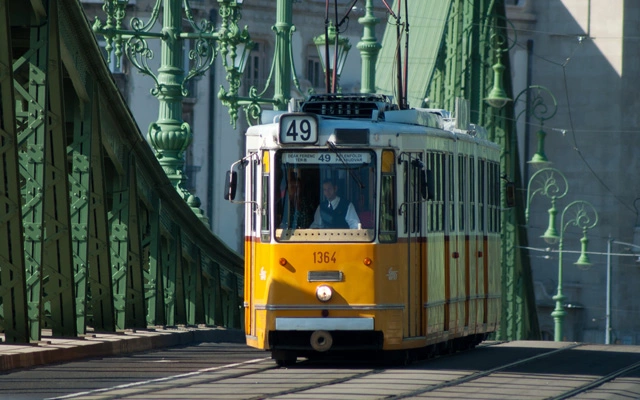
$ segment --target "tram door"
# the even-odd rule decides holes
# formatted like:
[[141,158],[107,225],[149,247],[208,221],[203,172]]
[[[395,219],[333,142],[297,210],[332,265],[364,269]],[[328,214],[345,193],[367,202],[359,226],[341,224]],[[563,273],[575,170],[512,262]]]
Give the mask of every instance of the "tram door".
[[423,156],[422,152],[408,152],[402,154],[403,168],[404,200],[402,210],[404,221],[404,232],[406,238],[407,277],[406,288],[406,310],[404,324],[405,337],[425,336],[423,307],[424,299],[423,293],[425,274],[423,266],[426,256],[423,252],[424,239],[423,226],[425,200],[423,194],[426,190],[425,181],[425,173]]
[[255,280],[258,279],[256,268],[256,243],[259,237],[261,222],[261,213],[255,212],[258,204],[260,204],[263,196],[260,196],[259,185],[259,180],[261,175],[261,166],[258,157],[250,157],[250,164],[247,168],[247,198],[249,201],[245,203],[245,271],[245,332],[249,335],[256,337],[256,323],[254,291]]

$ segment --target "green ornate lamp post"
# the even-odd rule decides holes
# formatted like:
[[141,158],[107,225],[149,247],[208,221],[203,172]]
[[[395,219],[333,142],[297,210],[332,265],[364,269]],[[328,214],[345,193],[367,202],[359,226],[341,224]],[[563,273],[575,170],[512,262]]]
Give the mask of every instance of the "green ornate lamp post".
[[587,231],[595,227],[598,221],[598,213],[589,202],[581,200],[573,201],[562,210],[560,224],[560,231],[556,230],[556,222],[557,210],[555,204],[556,200],[565,196],[568,191],[568,182],[561,172],[553,168],[546,168],[536,172],[530,179],[527,190],[526,220],[529,221],[529,208],[531,201],[535,195],[540,194],[550,198],[552,205],[549,211],[549,224],[547,229],[541,237],[548,243],[553,244],[558,243],[558,280],[557,293],[552,297],[556,303],[555,308],[551,314],[554,320],[554,341],[563,341],[563,324],[566,313],[564,309],[564,302],[566,298],[563,294],[563,249],[564,233],[568,227],[573,226],[582,229],[583,235],[581,239],[581,251],[579,259],[575,264],[580,267],[586,267],[591,265],[587,252],[588,239]]
[[[292,0],[277,0],[276,7],[276,23],[273,28],[276,35],[275,49],[271,71],[264,88],[260,93],[255,87],[249,88],[248,96],[239,96],[238,90],[242,71],[228,62],[223,61],[227,74],[227,79],[230,83],[229,91],[221,87],[218,96],[222,103],[229,108],[231,123],[234,127],[238,116],[238,109],[242,108],[245,112],[249,123],[259,119],[262,110],[261,105],[270,104],[277,110],[286,110],[290,99],[291,80],[300,92],[301,90],[293,61],[293,54],[291,37],[295,30],[292,21]],[[274,94],[272,98],[263,97],[270,85],[273,77],[274,83]],[[233,46],[229,46],[229,51],[233,52]],[[230,37],[237,37],[233,33]],[[244,0],[238,0],[239,4]]]
[[564,197],[568,192],[568,182],[565,176],[558,170],[554,168],[546,168],[540,170],[533,174],[529,180],[527,190],[527,201],[525,211],[525,219],[527,223],[529,222],[530,206],[531,202],[536,195],[541,195],[550,199],[551,207],[548,211],[549,215],[549,221],[548,230],[543,236],[548,235],[548,237],[557,237],[558,235],[555,229],[555,218],[557,214],[556,201]]
[[502,63],[503,54],[508,54],[509,50],[516,44],[516,30],[512,29],[514,37],[512,46],[506,46],[508,39],[505,32],[506,30],[498,26],[498,19],[503,19],[510,24],[510,22],[504,18],[496,16],[493,16],[495,29],[490,37],[491,47],[493,50],[495,59],[495,63],[492,67],[494,74],[494,79],[493,86],[487,97],[483,99],[488,105],[495,109],[499,109],[505,106],[509,102],[513,100],[508,97],[503,85],[503,75],[505,67]]
[[381,48],[381,44],[377,40],[375,36],[375,27],[380,20],[373,16],[373,0],[367,0],[365,7],[365,15],[357,20],[364,26],[362,39],[356,46],[360,50],[362,62],[361,77],[361,93],[375,93],[375,67],[378,54]]
[[587,230],[592,229],[598,223],[598,215],[596,210],[589,202],[578,200],[571,203],[564,208],[561,215],[560,230],[560,237],[555,237],[550,235],[542,236],[548,241],[558,240],[558,282],[557,293],[553,298],[556,302],[555,308],[551,314],[554,320],[554,341],[563,341],[563,324],[566,313],[564,309],[564,301],[566,298],[563,294],[562,290],[563,286],[563,245],[564,233],[567,228],[572,225],[582,229],[583,235],[581,239],[581,253],[579,259],[574,263],[580,267],[587,267],[591,265],[587,252],[587,247],[588,241],[587,234]]
[[[160,164],[176,189],[202,219],[207,220],[200,211],[200,200],[181,186],[185,178],[183,172],[185,150],[193,140],[190,126],[182,118],[182,104],[184,96],[188,95],[185,85],[187,81],[203,74],[212,66],[217,52],[222,53],[231,91],[239,87],[242,63],[235,62],[237,58],[244,59],[246,54],[238,54],[238,49],[247,47],[250,42],[247,30],[238,28],[242,0],[218,0],[222,21],[220,29],[216,31],[212,22],[207,20],[196,23],[188,1],[166,0],[157,0],[146,22],[137,17],[131,18],[129,30],[123,26],[128,0],[105,0],[103,8],[106,14],[105,24],[96,19],[93,28],[95,32],[105,37],[108,58],[114,53],[118,64],[123,52],[137,70],[153,79],[155,85],[150,91],[159,101],[158,119],[148,127],[148,140],[154,149]],[[148,44],[149,39],[161,40],[160,68],[153,72],[148,62],[155,57]],[[188,55],[193,65],[186,72],[183,63],[183,42],[192,39],[195,45]],[[153,30],[158,21],[162,13],[161,28],[159,32]],[[190,31],[183,31],[183,20],[191,26]]]
[[501,108],[503,107],[512,100],[508,97],[503,87],[502,79],[505,68],[501,61],[501,57],[498,55],[496,58],[496,63],[491,67],[494,71],[494,84],[489,94],[485,99],[485,100],[491,107],[496,108]]
[[[524,113],[538,120],[539,128],[537,132],[537,150],[529,163],[535,166],[543,166],[550,163],[544,151],[544,141],[547,133],[543,130],[544,121],[552,118],[557,113],[557,102],[551,91],[543,86],[537,85],[532,85],[520,92],[516,97],[514,103],[517,104],[521,95],[527,93],[525,108],[516,116],[516,120]],[[547,97],[551,100],[551,106],[548,106],[544,98]]]
[[[201,201],[183,188],[184,151],[191,143],[193,134],[189,125],[182,118],[182,102],[187,93],[185,84],[191,79],[203,75],[213,64],[218,53],[225,71],[229,89],[221,87],[218,96],[222,103],[229,108],[230,122],[235,129],[239,108],[244,109],[249,122],[259,118],[262,104],[271,104],[277,110],[285,110],[289,100],[292,75],[295,84],[300,90],[293,65],[291,39],[294,29],[292,22],[292,2],[288,0],[277,0],[277,21],[273,29],[276,34],[276,48],[270,75],[263,91],[259,94],[255,87],[251,87],[247,97],[239,96],[241,78],[248,55],[253,46],[248,31],[239,27],[243,0],[217,0],[221,19],[220,27],[215,29],[213,22],[206,19],[196,23],[188,0],[156,0],[146,23],[137,17],[131,18],[129,30],[123,26],[128,0],[105,0],[103,8],[106,14],[106,21],[95,20],[93,31],[105,37],[107,57],[115,55],[118,65],[124,53],[135,68],[152,78],[155,84],[151,92],[159,101],[158,119],[148,128],[148,139],[161,165],[174,186],[202,220],[206,219],[199,207]],[[160,68],[154,73],[149,64],[154,55],[148,44],[149,39],[161,40]],[[194,43],[189,54],[192,68],[184,69],[183,42],[191,39]],[[274,96],[269,99],[262,98],[270,84],[274,75]],[[161,14],[160,32],[152,31],[158,23]],[[184,31],[183,23],[187,23],[191,27]]]

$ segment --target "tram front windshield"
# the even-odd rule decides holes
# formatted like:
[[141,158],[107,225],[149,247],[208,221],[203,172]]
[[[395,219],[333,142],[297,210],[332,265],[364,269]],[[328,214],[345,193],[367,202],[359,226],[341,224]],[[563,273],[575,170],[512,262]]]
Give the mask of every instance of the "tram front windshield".
[[328,149],[321,151],[283,150],[276,153],[274,217],[276,241],[372,241],[375,229],[375,191],[376,165],[374,152],[365,150],[333,150]]

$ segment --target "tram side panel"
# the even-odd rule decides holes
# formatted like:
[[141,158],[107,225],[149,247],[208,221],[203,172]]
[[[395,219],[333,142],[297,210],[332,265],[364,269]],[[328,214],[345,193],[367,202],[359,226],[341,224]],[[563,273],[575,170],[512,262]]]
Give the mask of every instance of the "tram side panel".
[[501,248],[500,233],[501,225],[500,218],[501,214],[500,207],[500,187],[499,176],[500,166],[498,161],[488,163],[489,168],[488,179],[489,187],[487,188],[488,200],[488,251],[490,256],[489,261],[489,273],[488,313],[489,329],[493,330],[497,329],[501,312]]
[[447,301],[449,293],[448,239],[445,235],[447,216],[447,194],[445,189],[448,177],[446,173],[446,153],[450,151],[448,141],[435,138],[427,138],[426,149],[426,166],[428,185],[430,195],[426,202],[426,220],[427,224],[426,231],[426,264],[427,284],[426,301],[425,305],[427,317],[427,337],[430,344],[446,340],[445,331],[448,330],[449,306]]
[[[406,242],[397,242],[399,243],[380,244],[375,245],[374,260],[376,275],[374,290],[376,296],[372,299],[376,309],[375,329],[383,333],[384,341],[383,350],[394,350],[418,346],[418,343],[405,343],[404,339],[410,334],[405,323],[406,311],[410,308],[408,303],[417,299],[408,299],[409,294],[407,280],[411,278],[406,249]],[[414,293],[418,300],[420,297],[419,293]]]
[[427,245],[427,299],[426,303],[427,323],[427,336],[429,343],[435,343],[444,340],[445,320],[446,293],[445,282],[445,262],[444,245],[445,241],[444,234],[440,233],[436,233],[428,236]]

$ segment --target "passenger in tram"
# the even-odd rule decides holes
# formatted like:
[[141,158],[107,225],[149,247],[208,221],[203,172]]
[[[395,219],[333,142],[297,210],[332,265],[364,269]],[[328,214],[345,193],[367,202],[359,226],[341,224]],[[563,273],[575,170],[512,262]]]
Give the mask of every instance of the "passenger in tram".
[[313,220],[313,207],[304,194],[302,183],[298,177],[293,177],[289,179],[286,196],[282,199],[280,209],[282,213],[282,219],[280,227],[284,229],[307,229]]
[[315,213],[313,222],[309,228],[352,229],[358,229],[360,224],[360,220],[352,203],[348,201],[342,201],[338,195],[338,187],[333,180],[328,179],[323,182],[322,188],[325,200],[318,205]]

